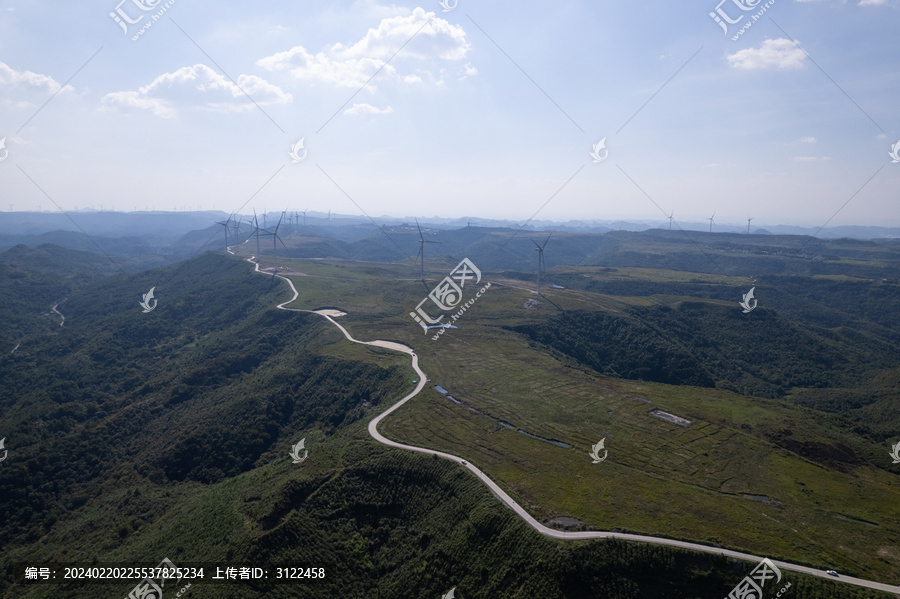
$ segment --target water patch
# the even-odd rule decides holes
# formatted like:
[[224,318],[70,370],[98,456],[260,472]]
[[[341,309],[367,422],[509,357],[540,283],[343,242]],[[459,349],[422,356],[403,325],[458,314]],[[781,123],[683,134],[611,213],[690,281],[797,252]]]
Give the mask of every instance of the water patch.
[[656,408],[654,408],[650,413],[655,416],[662,419],[675,424],[685,427],[691,424],[691,421],[674,415]]
[[563,448],[570,448],[570,445],[562,442],[548,439],[529,433],[521,429],[518,429],[518,432],[535,439],[547,442]]
[[775,506],[780,505],[780,502],[771,499],[766,495],[746,494],[741,495],[747,499],[761,502],[767,505]]
[[440,324],[438,325],[432,325],[426,326],[426,329],[443,329],[448,328],[457,329],[458,327],[454,325],[446,324],[448,325]]
[[[535,439],[549,443],[564,448],[570,448],[570,445],[559,441],[548,439],[529,433],[506,422],[497,419],[489,415],[483,414],[498,423],[502,427],[512,430],[518,430],[518,432]],[[480,412],[469,405],[451,396],[448,391],[439,385],[435,385],[434,388],[441,393],[448,399],[459,405],[466,407],[470,411],[475,414],[482,414]]]
[[878,527],[878,525],[874,523],[863,520],[856,518],[846,516],[842,514],[837,513],[834,514],[835,518],[843,520],[862,524],[867,526],[874,527]]

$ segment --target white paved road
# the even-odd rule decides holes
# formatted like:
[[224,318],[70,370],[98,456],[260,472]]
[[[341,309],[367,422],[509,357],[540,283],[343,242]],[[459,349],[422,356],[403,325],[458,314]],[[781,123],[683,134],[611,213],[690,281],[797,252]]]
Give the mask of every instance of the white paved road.
[[57,307],[61,302],[60,302],[56,304],[51,308],[52,313],[53,312],[54,312],[61,317],[60,327],[64,326],[65,318],[65,316],[60,313],[57,309]]
[[[753,562],[762,561],[762,557],[730,550],[683,541],[640,535],[599,531],[567,532],[546,527],[535,519],[482,471],[461,457],[435,450],[395,442],[381,435],[376,428],[380,422],[415,396],[425,387],[427,380],[425,373],[419,368],[418,357],[412,348],[399,343],[380,340],[367,342],[354,339],[344,327],[323,311],[313,312],[325,318],[341,330],[347,339],[353,342],[381,347],[406,353],[411,356],[412,366],[418,377],[418,383],[414,390],[371,421],[368,426],[369,434],[379,442],[392,447],[438,456],[461,464],[483,481],[493,494],[538,532],[552,538],[570,540],[581,540],[607,538],[669,546],[715,554]],[[900,597],[900,587],[842,575],[836,578],[822,570],[770,559],[782,571],[793,571],[854,585],[896,594]],[[290,285],[293,295],[290,300],[278,305],[279,309],[304,312],[310,311],[284,307],[298,298],[298,293],[291,280],[285,277],[277,275]],[[260,271],[257,263],[256,272]]]

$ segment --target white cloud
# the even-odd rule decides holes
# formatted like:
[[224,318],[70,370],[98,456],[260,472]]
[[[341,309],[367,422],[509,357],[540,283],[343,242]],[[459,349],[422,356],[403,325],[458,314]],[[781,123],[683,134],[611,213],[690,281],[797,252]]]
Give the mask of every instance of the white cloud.
[[393,113],[393,108],[390,106],[384,109],[380,109],[367,103],[355,103],[352,107],[344,111],[344,115],[367,115],[388,114]]
[[457,80],[462,81],[470,76],[475,76],[478,72],[477,68],[473,67],[470,63],[466,63],[463,68],[463,70],[460,74]]
[[735,68],[748,70],[770,68],[770,67],[782,69],[797,68],[802,66],[806,55],[795,43],[787,39],[780,38],[765,40],[759,48],[747,48],[727,56],[727,60]]
[[860,0],[859,6],[878,6],[887,5],[887,0]]
[[176,114],[175,106],[202,106],[207,108],[231,111],[248,109],[254,107],[247,94],[259,105],[288,103],[293,97],[258,76],[241,74],[237,79],[237,85],[202,63],[187,67],[183,67],[172,73],[165,73],[155,78],[149,85],[141,87],[136,91],[123,91],[106,94],[101,100],[105,107],[118,106],[149,110],[159,117],[172,119]]
[[[18,71],[10,67],[5,62],[0,62],[0,86],[28,90],[34,90],[54,93],[61,89],[61,85],[49,76],[28,71]],[[73,86],[67,85],[61,92],[70,92],[74,90]]]
[[[257,65],[270,71],[288,71],[299,80],[320,81],[340,87],[362,87],[383,66],[380,75],[390,78],[399,78],[406,82],[419,83],[423,80],[419,75],[399,75],[394,63],[402,63],[409,60],[426,61],[457,61],[465,59],[470,46],[462,27],[434,17],[434,13],[426,13],[424,9],[417,7],[411,15],[383,18],[377,27],[369,29],[363,38],[349,46],[337,43],[315,54],[300,45],[258,60]],[[392,64],[386,63],[393,58]]]
[[801,143],[808,143],[810,144],[817,143],[817,138],[810,136],[805,136],[807,137],[803,137],[798,141]]
[[137,91],[121,91],[106,94],[101,101],[105,107],[116,105],[123,107],[151,110],[155,115],[164,118],[172,118],[176,115],[175,110],[162,100],[157,98],[148,97]]
[[[339,87],[360,87],[384,65],[383,61],[369,58],[346,60],[338,60],[322,52],[314,56],[301,46],[295,46],[289,50],[258,60],[256,65],[271,71],[290,70],[291,74],[298,79],[303,80],[320,81],[333,84]],[[391,77],[396,75],[396,70],[392,65],[386,65],[381,73]]]

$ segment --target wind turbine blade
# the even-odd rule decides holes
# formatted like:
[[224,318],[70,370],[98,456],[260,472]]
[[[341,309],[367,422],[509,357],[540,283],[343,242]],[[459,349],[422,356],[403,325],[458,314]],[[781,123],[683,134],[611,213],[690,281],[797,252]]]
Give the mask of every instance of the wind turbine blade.
[[536,242],[532,239],[531,239],[533,243],[534,243],[537,248],[541,249],[541,246]]
[[552,235],[552,230],[551,232],[548,236],[547,240],[545,240],[544,245],[543,243],[542,249],[544,248],[549,241],[549,240]]
[[275,233],[275,238],[280,242],[285,249],[287,249],[281,238],[276,234]]

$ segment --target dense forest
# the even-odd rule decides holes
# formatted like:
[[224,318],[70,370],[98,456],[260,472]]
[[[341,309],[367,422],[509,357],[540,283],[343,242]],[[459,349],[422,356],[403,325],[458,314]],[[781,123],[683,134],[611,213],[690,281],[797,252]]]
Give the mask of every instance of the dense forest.
[[698,302],[681,302],[676,306],[631,307],[622,317],[601,312],[567,311],[545,321],[510,327],[534,341],[549,346],[607,375],[679,385],[713,386],[759,397],[782,397],[794,387],[847,387],[860,384],[878,370],[896,367],[900,358],[896,344],[844,330],[834,331],[788,321],[774,311],[759,307],[747,316],[738,309]]

